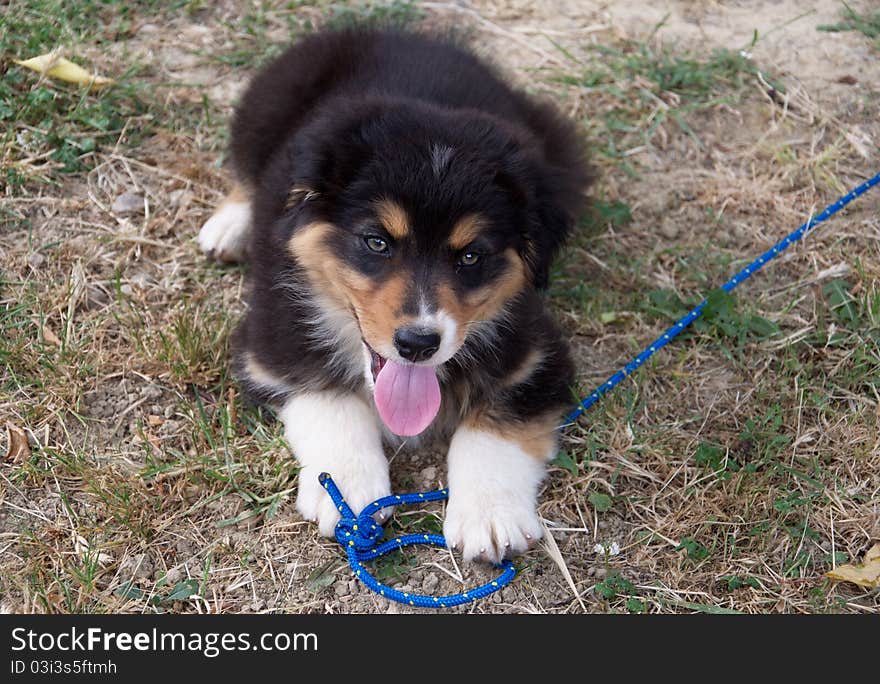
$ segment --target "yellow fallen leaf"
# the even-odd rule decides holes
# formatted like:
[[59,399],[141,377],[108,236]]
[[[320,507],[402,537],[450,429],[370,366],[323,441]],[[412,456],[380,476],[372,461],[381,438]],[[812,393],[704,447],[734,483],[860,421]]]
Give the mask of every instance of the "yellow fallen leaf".
[[30,449],[25,432],[11,423],[7,423],[6,427],[7,435],[7,451],[4,459],[13,463],[22,463],[29,459],[31,455]]
[[835,569],[826,573],[826,577],[838,581],[847,581],[868,588],[880,588],[880,544],[876,544],[867,551],[862,564],[847,564],[839,566]]
[[12,60],[17,64],[63,81],[97,88],[101,88],[114,83],[113,79],[106,78],[92,74],[78,65],[60,56],[56,50],[27,60]]

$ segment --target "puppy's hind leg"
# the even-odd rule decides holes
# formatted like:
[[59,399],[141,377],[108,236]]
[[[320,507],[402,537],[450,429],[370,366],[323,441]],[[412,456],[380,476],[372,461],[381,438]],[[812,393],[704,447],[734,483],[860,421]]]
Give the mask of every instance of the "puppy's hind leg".
[[226,263],[241,262],[245,259],[252,218],[251,203],[243,186],[236,185],[214,213],[202,227],[198,236],[199,247],[209,258]]

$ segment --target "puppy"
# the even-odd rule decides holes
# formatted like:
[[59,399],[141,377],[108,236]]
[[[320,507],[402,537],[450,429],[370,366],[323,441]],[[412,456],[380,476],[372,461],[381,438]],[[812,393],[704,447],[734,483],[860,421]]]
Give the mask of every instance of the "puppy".
[[397,30],[355,29],[319,32],[304,39],[259,72],[242,97],[232,122],[231,161],[238,185],[201,230],[198,243],[207,254],[220,261],[250,261],[249,309],[234,339],[236,376],[251,398],[277,406],[287,441],[300,465],[297,510],[330,537],[340,516],[317,480],[322,471],[331,473],[354,511],[391,492],[383,440],[428,436],[448,440],[448,506],[443,530],[448,542],[467,558],[493,562],[524,551],[543,534],[535,507],[547,460],[554,456],[560,415],[572,401],[573,365],[559,330],[545,312],[540,293],[547,285],[549,268],[581,206],[590,176],[573,125],[553,108],[504,83],[496,72],[453,39]]

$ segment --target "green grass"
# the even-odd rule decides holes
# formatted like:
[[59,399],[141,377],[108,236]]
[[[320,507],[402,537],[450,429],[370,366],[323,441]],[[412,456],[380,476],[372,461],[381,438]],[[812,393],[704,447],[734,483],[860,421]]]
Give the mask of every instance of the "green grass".
[[[827,510],[838,500],[860,507],[860,499],[842,486],[841,459],[844,452],[867,464],[870,437],[850,445],[847,431],[836,433],[840,446],[815,438],[795,448],[803,425],[832,425],[844,416],[855,434],[873,435],[878,421],[869,403],[855,397],[877,397],[880,366],[877,278],[855,257],[835,255],[853,265],[854,276],[817,285],[805,311],[802,293],[782,289],[771,295],[753,284],[732,294],[716,288],[753,256],[707,241],[697,245],[689,234],[654,248],[631,237],[656,231],[656,218],[629,206],[642,199],[626,190],[640,180],[639,156],[627,153],[640,146],[658,155],[666,140],[687,138],[700,149],[700,123],[722,104],[744,108],[758,74],[780,93],[785,90],[743,53],[720,49],[706,54],[685,52],[669,44],[654,49],[645,42],[626,42],[621,45],[593,47],[566,75],[555,79],[575,89],[583,102],[584,128],[593,143],[594,158],[608,176],[626,179],[608,200],[602,192],[554,274],[550,295],[574,330],[594,340],[613,339],[624,360],[707,297],[703,316],[642,370],[596,406],[572,441],[565,441],[555,464],[600,520],[616,516],[637,517],[657,504],[656,498],[639,496],[642,482],[626,460],[662,475],[664,487],[675,487],[682,468],[688,470],[682,502],[699,498],[714,501],[712,512],[694,505],[695,516],[671,538],[637,535],[649,547],[656,545],[664,557],[677,550],[681,586],[690,586],[689,578],[731,562],[741,570],[725,577],[726,592],[788,592],[787,582],[821,576],[838,556],[827,552]],[[638,593],[617,571],[595,587],[613,610],[643,607],[646,602],[704,612],[727,612],[729,608]],[[694,396],[719,365],[733,380],[735,390],[714,392],[722,412],[694,413]],[[772,553],[778,559],[780,575],[772,580],[742,572],[741,560]],[[815,321],[815,328],[788,346],[780,343],[797,317]],[[842,609],[827,587],[811,594],[816,612]],[[728,225],[711,204],[702,210],[711,226]],[[666,513],[668,522],[688,516],[684,503]],[[656,286],[657,264],[677,289]],[[803,164],[799,151],[792,149],[786,165]],[[599,477],[599,489],[579,483]],[[782,278],[798,278],[796,269],[789,268]],[[580,396],[594,387],[580,387]]]
[[880,49],[880,10],[874,10],[863,13],[857,12],[844,2],[844,8],[841,12],[842,20],[836,24],[818,26],[817,30],[827,32],[857,31],[869,38],[876,49]]
[[[204,97],[201,102],[168,102],[168,93],[186,84],[159,82],[152,74],[151,64],[130,60],[125,41],[134,38],[138,25],[147,20],[157,23],[174,16],[187,6],[187,2],[88,0],[69,2],[61,0],[20,0],[6,10],[4,30],[0,32],[0,156],[0,190],[6,187],[17,193],[27,182],[58,183],[68,176],[93,169],[101,153],[119,145],[123,151],[135,147],[159,130],[179,129],[198,135],[216,115],[216,108]],[[18,65],[13,61],[35,57],[59,48],[62,55],[91,72],[114,79],[115,83],[100,90],[52,79]],[[110,59],[105,47],[122,44],[123,50]]]
[[357,0],[353,2],[334,2],[329,5],[326,16],[326,26],[333,28],[344,28],[355,25],[380,26],[394,26],[401,27],[410,25],[423,19],[425,15],[415,2],[408,0],[393,0],[389,2],[378,2],[374,0]]
[[[262,2],[248,8],[242,16],[226,24],[233,37],[233,47],[220,52],[207,51],[206,59],[226,65],[253,69],[278,55],[287,46],[286,42],[266,43],[265,36],[270,27],[280,25],[285,28],[288,38],[292,40],[318,28],[309,16],[304,16],[297,11],[304,6],[316,7],[322,10],[322,20],[320,27],[342,29],[357,25],[364,26],[403,27],[412,25],[424,18],[424,14],[413,1],[401,0],[382,1],[358,0],[352,2],[330,2],[315,0],[291,2]],[[203,3],[199,3],[196,13],[201,10]]]
[[[635,171],[627,159],[627,151],[638,145],[650,144],[660,127],[670,123],[701,145],[689,121],[691,114],[720,104],[736,102],[760,70],[743,52],[717,48],[709,56],[681,52],[671,45],[654,48],[648,42],[628,41],[619,46],[598,45],[591,49],[591,56],[570,73],[556,78],[561,83],[583,89],[602,103],[601,111],[592,110],[583,122],[596,154],[622,164],[630,173]],[[784,92],[784,86],[771,80],[776,89]]]
[[11,395],[17,393],[23,396],[41,390],[59,376],[56,358],[56,349],[45,341],[37,321],[42,323],[44,316],[34,285],[5,280],[0,270],[0,297],[5,299],[15,292],[15,300],[0,309],[0,390]]
[[[115,143],[128,123],[128,144],[135,144],[153,130],[145,87],[137,78],[144,68],[140,65],[118,68],[110,72],[99,70],[82,57],[71,51],[71,47],[86,44],[99,47],[115,42],[131,32],[137,15],[168,5],[157,1],[121,3],[91,1],[74,3],[61,0],[26,0],[14,3],[6,10],[4,30],[0,34],[0,130],[0,149],[5,150],[0,186],[5,185],[15,191],[32,178],[48,181],[57,180],[59,174],[69,174],[87,170],[94,165],[96,152]],[[117,84],[101,90],[90,89],[47,78],[13,63],[13,59],[23,60],[48,52],[60,47],[67,58],[85,68],[116,79]]]

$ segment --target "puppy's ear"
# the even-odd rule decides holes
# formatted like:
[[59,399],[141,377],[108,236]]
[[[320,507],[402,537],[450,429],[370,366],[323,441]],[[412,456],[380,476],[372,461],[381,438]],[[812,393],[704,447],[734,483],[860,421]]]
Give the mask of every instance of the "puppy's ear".
[[294,188],[304,189],[311,199],[325,199],[330,200],[346,189],[359,170],[368,163],[372,154],[368,131],[379,113],[375,107],[354,105],[349,108],[341,107],[336,111],[316,118],[316,122],[303,128],[295,137],[291,153]]
[[533,285],[538,289],[545,289],[548,284],[550,268],[556,255],[570,233],[571,227],[583,202],[582,188],[577,181],[579,175],[548,163],[538,155],[529,151],[519,151],[507,157],[503,169],[496,174],[495,182],[507,192],[520,216],[523,216],[520,255],[528,267]]

